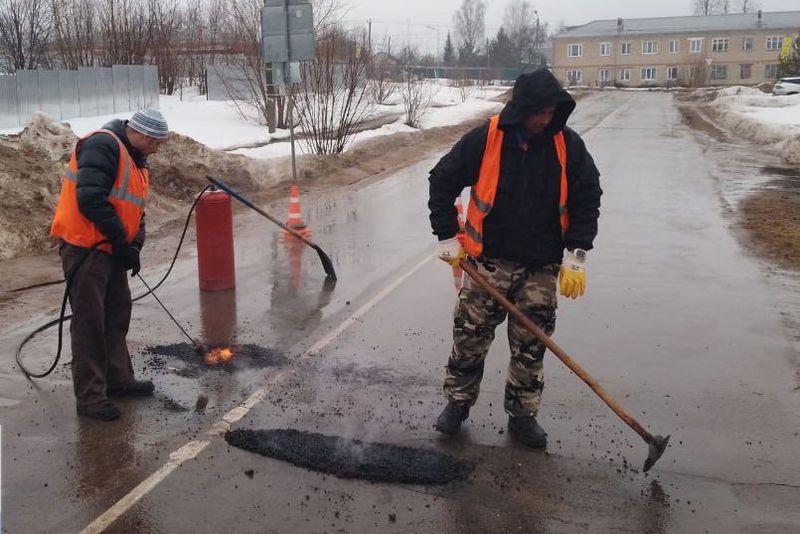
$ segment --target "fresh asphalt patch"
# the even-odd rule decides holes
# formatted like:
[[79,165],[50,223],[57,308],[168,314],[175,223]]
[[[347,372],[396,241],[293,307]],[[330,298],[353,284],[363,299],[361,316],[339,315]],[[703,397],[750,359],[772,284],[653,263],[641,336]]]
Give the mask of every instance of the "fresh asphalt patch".
[[244,450],[291,463],[296,466],[346,479],[360,479],[369,481],[423,485],[441,485],[456,481],[466,481],[475,466],[440,452],[381,443],[369,443],[358,440],[291,429],[260,430],[238,429],[226,432],[225,437],[228,444]]
[[[192,378],[200,376],[209,371],[235,372],[239,370],[257,368],[279,367],[288,363],[288,359],[283,352],[273,349],[253,344],[231,345],[234,355],[229,362],[212,365],[206,365],[203,356],[197,354],[194,347],[188,343],[175,343],[175,344],[148,346],[141,351],[147,356],[146,368],[153,371],[163,371],[172,363],[178,362],[181,366],[176,372],[182,376]],[[215,346],[210,348],[219,348]]]

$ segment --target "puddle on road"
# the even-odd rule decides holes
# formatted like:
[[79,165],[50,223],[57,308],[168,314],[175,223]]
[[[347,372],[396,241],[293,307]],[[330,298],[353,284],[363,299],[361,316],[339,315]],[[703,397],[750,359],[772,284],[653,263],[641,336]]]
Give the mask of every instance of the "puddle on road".
[[471,464],[439,452],[380,443],[368,443],[356,440],[290,429],[280,430],[257,430],[240,429],[227,432],[225,438],[229,444],[238,448],[287,462],[297,466],[347,479],[359,479],[381,482],[429,485],[442,485],[450,482],[466,480],[474,468]]
[[[231,373],[245,369],[276,367],[284,365],[289,361],[283,352],[277,350],[252,344],[232,345],[234,356],[229,362],[215,365],[208,365],[204,362],[203,357],[198,355],[193,346],[187,343],[175,343],[177,344],[159,345],[145,347],[142,352],[148,356],[145,365],[149,370],[160,371],[167,369],[169,360],[177,360],[184,365],[176,372],[181,376],[192,378],[200,376],[210,371],[219,371]],[[210,349],[219,348],[213,345]]]

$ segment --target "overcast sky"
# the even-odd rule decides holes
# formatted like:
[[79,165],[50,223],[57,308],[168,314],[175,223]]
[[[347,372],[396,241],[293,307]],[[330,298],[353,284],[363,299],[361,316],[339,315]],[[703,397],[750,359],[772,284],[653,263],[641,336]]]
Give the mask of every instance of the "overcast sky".
[[[435,49],[437,40],[443,41],[448,30],[452,30],[452,16],[462,0],[343,0],[350,6],[345,18],[349,26],[354,26],[369,18],[373,19],[373,38],[377,44],[385,35],[391,35],[393,49],[409,40],[424,48]],[[579,25],[598,19],[607,19],[690,15],[692,0],[666,0],[662,1],[642,0],[533,0],[532,4],[538,9],[541,17],[555,27],[562,21],[567,25]],[[494,35],[501,24],[508,0],[488,0],[486,17],[487,35]],[[756,0],[757,4],[765,11],[777,11],[800,10],[800,0]],[[732,5],[738,5],[740,0],[732,0]]]

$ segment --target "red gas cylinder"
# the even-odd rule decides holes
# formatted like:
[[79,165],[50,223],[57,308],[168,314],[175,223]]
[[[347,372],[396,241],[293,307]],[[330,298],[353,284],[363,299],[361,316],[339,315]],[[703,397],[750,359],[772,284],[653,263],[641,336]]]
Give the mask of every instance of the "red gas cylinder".
[[235,269],[231,198],[227,193],[220,191],[206,191],[201,197],[196,208],[196,221],[199,285],[201,290],[227,290],[235,287]]

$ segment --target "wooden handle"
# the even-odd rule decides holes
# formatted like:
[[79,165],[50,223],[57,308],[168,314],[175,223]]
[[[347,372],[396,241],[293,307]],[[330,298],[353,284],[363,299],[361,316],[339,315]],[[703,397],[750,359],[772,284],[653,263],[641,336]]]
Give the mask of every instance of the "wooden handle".
[[461,261],[460,265],[463,270],[467,274],[511,315],[533,334],[571,370],[585,382],[623,421],[649,443],[652,438],[651,434],[631,415],[584,369],[574,360],[539,327],[486,280],[467,259]]

